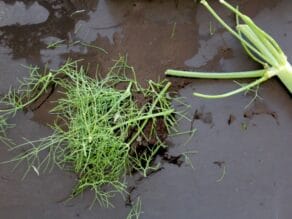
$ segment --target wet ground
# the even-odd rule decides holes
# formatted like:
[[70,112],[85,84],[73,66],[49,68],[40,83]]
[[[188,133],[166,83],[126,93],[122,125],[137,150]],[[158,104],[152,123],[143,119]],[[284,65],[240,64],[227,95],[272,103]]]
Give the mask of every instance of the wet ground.
[[[277,79],[273,79],[261,86],[259,91],[262,98],[245,108],[253,96],[241,94],[227,99],[211,101],[192,97],[193,90],[209,93],[213,93],[230,90],[237,86],[233,81],[193,80],[169,78],[179,92],[191,106],[188,113],[193,122],[182,121],[179,125],[180,130],[188,130],[193,126],[199,130],[188,144],[184,144],[187,136],[170,137],[168,141],[170,145],[169,155],[177,155],[194,150],[199,153],[188,155],[193,166],[186,162],[179,166],[164,162],[162,170],[144,180],[135,182],[136,188],[132,193],[132,199],[141,196],[143,212],[141,218],[185,218],[216,219],[220,218],[290,219],[292,215],[290,204],[292,200],[292,179],[291,174],[292,158],[292,106],[291,97]],[[258,68],[243,52],[239,43],[221,28],[201,6],[194,5],[192,1],[155,1],[57,0],[22,1],[0,0],[0,93],[5,93],[11,85],[17,86],[17,79],[27,75],[27,69],[21,65],[37,64],[43,68],[47,62],[49,67],[56,68],[68,57],[84,59],[84,63],[90,63],[90,72],[94,73],[96,65],[103,73],[120,54],[127,54],[129,63],[135,67],[138,79],[143,83],[150,79],[156,80],[164,77],[163,73],[167,68],[208,70],[219,71],[246,70]],[[21,179],[25,166],[12,171],[13,165],[6,165],[0,167],[0,218],[125,218],[129,210],[121,196],[114,199],[115,209],[104,209],[97,205],[88,210],[92,196],[89,192],[69,202],[64,202],[76,180],[74,175],[55,169],[51,173],[38,176],[31,172],[23,182]],[[258,1],[239,1],[240,8],[247,13],[279,42],[290,60],[292,59],[292,48],[290,40],[292,36],[292,3],[288,0]],[[8,134],[19,143],[22,137],[33,139],[48,135],[51,131],[44,125],[50,121],[46,113],[50,106],[49,100],[33,112],[19,113],[10,122],[17,124],[16,128],[9,130]],[[0,150],[0,160],[6,160],[14,156],[2,144]],[[215,2],[215,7],[232,23],[234,19],[229,13],[220,9]],[[57,48],[47,48],[49,44],[61,40]],[[107,51],[89,47],[88,44],[103,48]]]

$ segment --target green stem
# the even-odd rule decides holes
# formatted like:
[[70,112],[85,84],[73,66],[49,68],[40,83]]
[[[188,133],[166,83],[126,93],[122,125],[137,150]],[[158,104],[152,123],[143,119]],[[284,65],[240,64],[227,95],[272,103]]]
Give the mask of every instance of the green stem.
[[242,92],[248,90],[253,87],[267,80],[268,78],[264,76],[247,85],[233,91],[222,94],[216,95],[209,95],[195,92],[195,93],[192,94],[195,96],[210,99],[216,99],[228,97]]
[[281,70],[277,73],[277,77],[281,80],[285,87],[289,90],[290,94],[292,94],[292,67],[287,61],[286,67]]
[[221,73],[212,73],[198,72],[184,71],[168,69],[165,73],[165,74],[170,76],[187,77],[194,78],[213,79],[231,79],[250,78],[255,78],[262,77],[266,71],[265,69],[260,70],[248,71],[239,72]]
[[[237,25],[237,30],[243,34],[256,48],[265,58],[264,62],[265,61],[268,62],[272,66],[276,66],[279,64],[281,57],[279,59],[279,55],[277,54],[274,55],[272,50],[269,50],[269,43],[264,37],[259,34],[256,34],[252,28],[252,26],[249,26],[245,24],[239,24],[241,25]],[[278,55],[278,59],[277,57]]]
[[270,36],[260,28],[253,22],[251,18],[241,13],[238,9],[238,7],[234,7],[230,4],[227,2],[223,0],[220,0],[220,3],[224,5],[227,8],[236,14],[237,18],[237,24],[239,24],[238,20],[238,16],[247,24],[258,37],[260,37],[260,38],[259,42],[263,42],[268,49],[269,53],[271,53],[276,60],[281,64],[285,64],[286,59],[285,56],[285,55],[280,47],[276,41]]
[[0,110],[0,113],[6,113],[15,112],[22,109],[27,106],[31,104],[37,100],[46,90],[48,87],[48,86],[52,80],[53,76],[50,72],[46,79],[46,81],[43,86],[41,90],[39,91],[37,95],[28,101],[20,105],[13,108],[5,109]]
[[253,22],[251,18],[241,13],[238,9],[238,8],[233,7],[232,5],[223,0],[220,0],[221,5],[222,4],[237,15],[238,16],[240,16],[243,21],[249,26],[252,27],[258,31],[256,32],[259,32],[263,34],[268,39],[278,52],[284,54],[282,50],[276,41],[270,36],[266,33]]
[[112,128],[113,131],[125,125],[129,124],[143,120],[147,120],[153,118],[164,116],[170,115],[170,114],[174,113],[174,110],[172,109],[168,110],[162,112],[151,114],[150,113],[144,116],[139,117],[125,122],[121,123],[117,125]]
[[[172,83],[168,82],[159,94],[155,100],[152,104],[150,110],[149,108],[148,114],[152,114],[154,109],[155,109],[156,106],[163,95],[165,95],[165,94],[171,85],[171,84]],[[140,128],[131,139],[128,144],[131,145],[135,140],[141,133],[145,127],[148,123],[148,120],[150,119],[145,119],[142,124]]]
[[[208,3],[206,0],[202,0],[201,2],[214,17],[220,24],[224,27],[233,35],[239,40],[242,42],[244,42],[249,49],[257,55],[264,60],[266,60],[266,57],[256,49],[256,48],[243,38],[234,30],[228,25],[226,23],[214,10]],[[271,65],[273,64],[269,63],[267,63]]]

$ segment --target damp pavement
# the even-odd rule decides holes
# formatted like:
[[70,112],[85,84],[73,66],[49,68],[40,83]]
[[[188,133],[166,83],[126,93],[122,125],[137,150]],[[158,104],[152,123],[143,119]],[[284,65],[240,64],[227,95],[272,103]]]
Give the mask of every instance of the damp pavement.
[[[226,99],[216,100],[206,100],[192,97],[194,90],[207,93],[225,92],[239,86],[232,81],[196,80],[176,78],[169,78],[180,96],[185,97],[185,102],[190,105],[187,114],[191,121],[181,120],[178,128],[182,131],[189,131],[192,127],[198,130],[190,140],[188,135],[169,137],[167,141],[170,146],[168,154],[174,156],[182,155],[180,159],[185,160],[180,166],[161,161],[163,169],[141,181],[134,177],[130,184],[136,187],[131,193],[132,201],[141,196],[142,204],[142,218],[149,219],[175,218],[224,219],[234,218],[241,219],[290,219],[292,215],[292,178],[290,168],[292,164],[292,106],[291,97],[278,80],[273,79],[260,86],[259,91],[260,98],[250,104],[254,94],[240,94]],[[127,54],[129,63],[135,67],[138,78],[142,84],[148,79],[156,80],[163,77],[164,71],[168,68],[206,70],[211,71],[234,71],[255,69],[260,67],[251,61],[242,50],[240,44],[221,28],[201,6],[194,5],[192,1],[119,1],[93,0],[83,1],[73,0],[7,1],[0,0],[0,93],[4,93],[12,86],[17,86],[17,79],[29,75],[26,66],[33,65],[56,68],[68,58],[83,59],[85,63],[90,63],[91,73],[99,66],[100,71],[105,71],[120,54]],[[97,204],[89,211],[92,198],[90,191],[72,201],[65,201],[76,181],[74,174],[55,169],[51,172],[38,176],[32,172],[23,180],[21,179],[26,169],[24,164],[13,171],[13,164],[0,166],[0,218],[106,218],[125,218],[130,209],[121,196],[113,198],[115,209],[103,209]],[[244,1],[237,1],[240,7],[279,42],[291,62],[292,48],[290,40],[292,36],[292,4],[289,0],[275,1],[256,0],[252,2]],[[8,135],[18,143],[23,141],[22,137],[36,139],[50,134],[50,130],[46,125],[51,119],[46,117],[51,103],[45,103],[33,112],[20,112],[9,121],[18,125],[8,131]],[[0,161],[11,159],[16,154],[8,151],[6,146],[0,145]],[[216,3],[214,7],[230,22],[234,22],[233,17]],[[59,41],[55,48],[47,48],[50,44]],[[175,107],[180,109],[180,105],[174,103]]]

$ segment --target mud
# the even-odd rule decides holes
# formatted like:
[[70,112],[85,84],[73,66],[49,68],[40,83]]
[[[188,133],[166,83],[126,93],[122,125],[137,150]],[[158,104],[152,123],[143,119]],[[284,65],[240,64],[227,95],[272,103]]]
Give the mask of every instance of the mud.
[[[289,168],[292,164],[291,132],[292,106],[291,98],[278,80],[274,79],[261,86],[259,91],[262,98],[245,108],[252,98],[252,94],[235,96],[227,99],[213,101],[194,98],[192,94],[194,90],[209,93],[221,92],[232,89],[237,86],[231,81],[205,80],[195,80],[176,78],[167,78],[173,82],[173,89],[186,98],[186,102],[191,105],[188,115],[192,122],[181,121],[178,128],[185,131],[194,126],[198,130],[195,136],[185,145],[188,135],[169,137],[170,149],[161,159],[164,167],[144,180],[135,179],[129,186],[131,196],[126,199],[130,204],[138,196],[142,198],[143,212],[141,218],[256,218],[291,218],[292,212],[289,204],[292,200],[292,179]],[[90,63],[90,75],[94,74],[97,66],[103,75],[118,56],[127,54],[129,64],[134,66],[138,80],[145,85],[148,80],[164,79],[164,71],[168,68],[216,71],[229,71],[254,69],[260,67],[246,56],[239,43],[220,27],[202,7],[194,5],[192,0],[160,1],[148,1],[62,0],[16,1],[0,0],[0,93],[5,93],[11,86],[17,86],[17,79],[27,75],[27,70],[20,65],[38,65],[43,69],[48,62],[48,67],[56,68],[68,58],[83,59],[83,63]],[[114,198],[115,209],[104,209],[97,205],[88,211],[92,196],[89,190],[83,196],[68,202],[59,201],[67,197],[75,183],[75,175],[55,169],[50,173],[38,176],[31,172],[25,180],[21,181],[25,166],[12,171],[13,164],[0,167],[0,218],[125,218],[129,209],[121,197]],[[279,42],[291,61],[292,56],[291,37],[292,5],[289,0],[251,1],[231,1],[237,4]],[[10,122],[17,124],[16,128],[10,129],[7,134],[18,142],[22,142],[22,136],[32,140],[47,135],[51,132],[45,125],[53,120],[47,113],[51,106],[51,101],[58,99],[58,93],[54,90],[32,107],[33,112],[19,113]],[[2,144],[0,150],[0,160],[7,160],[14,155]],[[215,7],[228,21],[233,22],[233,17],[214,2]],[[47,48],[51,42],[63,40],[57,48]],[[84,46],[84,43],[104,48],[107,54],[96,48]],[[216,181],[222,176],[223,168],[227,171],[220,182]],[[198,154],[187,153],[196,150]],[[189,159],[182,155],[187,154]]]

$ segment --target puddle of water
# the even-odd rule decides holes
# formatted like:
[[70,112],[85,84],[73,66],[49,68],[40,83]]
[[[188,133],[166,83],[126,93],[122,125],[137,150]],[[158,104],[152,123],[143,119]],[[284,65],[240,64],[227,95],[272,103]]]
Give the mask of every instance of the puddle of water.
[[[47,53],[43,51],[47,49],[46,39],[51,37],[52,38],[64,40],[68,43],[72,43],[70,38],[71,34],[74,30],[74,26],[78,19],[87,19],[87,16],[78,18],[79,14],[75,12],[84,11],[87,13],[91,10],[94,10],[94,7],[97,3],[97,1],[88,1],[84,3],[80,1],[59,1],[55,0],[50,3],[46,1],[41,1],[37,3],[34,1],[17,1],[11,5],[7,3],[3,9],[4,13],[3,14],[9,11],[9,16],[5,16],[5,20],[2,19],[2,23],[7,25],[0,25],[0,44],[11,49],[14,59],[24,58],[30,63],[32,63],[44,66],[46,61],[50,61]],[[70,52],[72,48],[68,48],[67,50],[59,50],[52,54],[50,58],[55,59],[51,61],[57,63],[56,56],[59,57],[59,63],[65,59],[60,57],[62,54]],[[42,57],[44,54],[45,58]]]
[[113,45],[113,37],[115,33],[121,31],[121,26],[124,21],[123,18],[129,7],[129,1],[117,2],[103,0],[99,0],[96,10],[91,12],[88,14],[89,18],[87,21],[81,20],[76,23],[74,32],[76,33],[76,37],[84,41],[89,43],[95,41],[98,36],[107,38]]
[[[87,54],[88,50],[88,47],[84,46],[83,46],[79,43],[70,42],[54,37],[48,37],[41,40],[47,45],[47,47],[40,50],[41,59],[42,63],[46,63],[48,67],[49,68],[53,69],[57,69],[59,67],[63,64],[65,59],[69,56],[68,54],[72,53],[81,55],[86,54]],[[57,42],[59,42],[55,47],[51,48],[49,46]]]
[[20,2],[16,1],[13,5],[7,4],[6,4],[2,1],[0,1],[0,27],[8,26],[13,25],[29,25],[42,23],[46,21],[49,15],[49,12],[45,8],[38,4],[38,2],[34,2],[30,5],[26,5],[22,2]]
[[28,63],[23,59],[13,60],[13,57],[12,50],[6,47],[4,47],[0,46],[0,94],[4,94],[8,91],[10,87],[15,87],[19,84],[16,78],[20,79],[28,75],[28,70],[24,67],[22,66],[28,66]]

